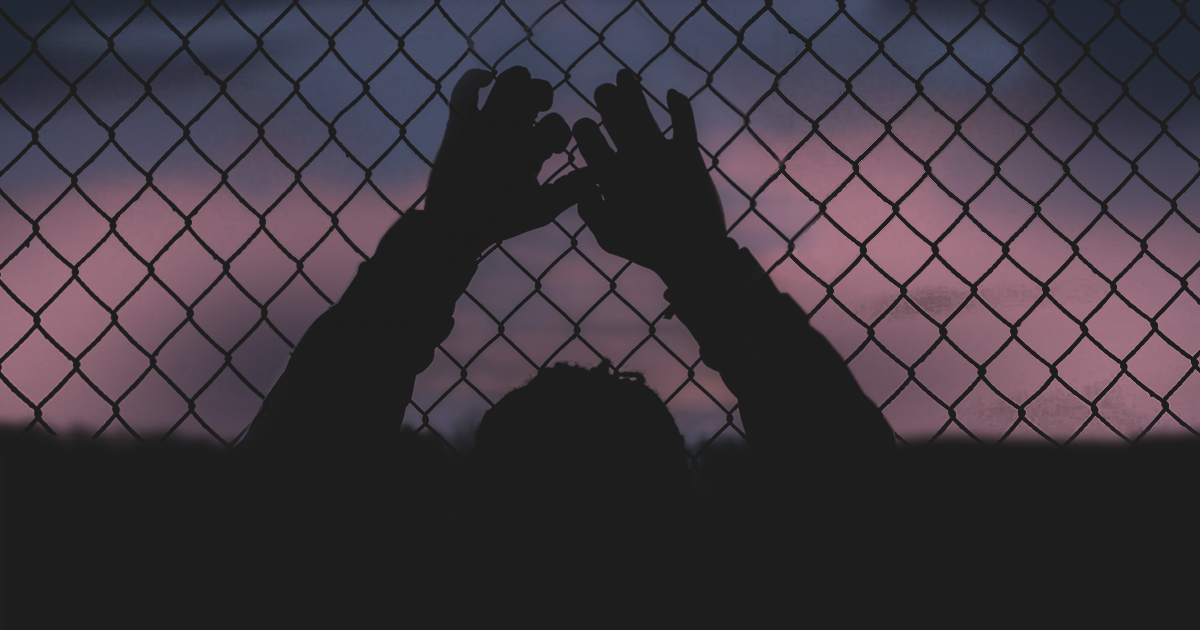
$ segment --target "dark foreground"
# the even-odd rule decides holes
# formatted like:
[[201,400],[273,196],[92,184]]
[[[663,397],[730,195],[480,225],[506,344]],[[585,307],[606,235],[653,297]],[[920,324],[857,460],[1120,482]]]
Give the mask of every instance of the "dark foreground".
[[1109,622],[1116,614],[1153,615],[1178,610],[1196,597],[1200,448],[1190,444],[1083,450],[965,448],[903,452],[860,479],[845,475],[792,480],[783,486],[764,481],[743,452],[726,450],[707,459],[703,497],[681,507],[617,514],[578,503],[569,511],[529,505],[503,510],[478,508],[463,490],[464,470],[417,442],[403,463],[381,457],[315,462],[248,460],[191,444],[116,449],[82,441],[1,435],[3,627],[264,627],[494,626],[503,621],[571,627],[594,624],[674,626],[733,617],[760,617],[766,625],[948,620],[963,628],[1005,619],[1033,626],[1074,624],[1081,616]]

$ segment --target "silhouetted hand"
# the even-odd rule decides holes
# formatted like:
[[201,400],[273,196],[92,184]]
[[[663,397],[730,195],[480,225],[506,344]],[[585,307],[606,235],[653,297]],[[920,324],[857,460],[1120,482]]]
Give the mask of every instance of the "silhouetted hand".
[[617,151],[609,146],[595,122],[584,117],[574,125],[575,138],[601,193],[580,199],[579,212],[604,249],[650,269],[667,281],[726,243],[725,219],[720,200],[700,154],[692,109],[687,97],[671,89],[666,97],[674,131],[672,139],[666,139],[651,114],[636,75],[627,69],[619,71],[616,85],[604,84],[595,89],[595,102]]
[[546,81],[532,79],[526,67],[514,66],[500,74],[483,108],[478,108],[479,90],[492,83],[492,74],[475,68],[465,72],[453,90],[447,128],[430,177],[426,207],[430,215],[446,221],[459,234],[481,250],[492,244],[548,224],[565,209],[576,203],[586,175],[573,173],[549,184],[539,185],[538,176],[544,161],[554,154],[564,151],[570,138],[570,129],[559,114],[549,114],[536,122],[538,112],[549,110],[553,101],[552,86]]

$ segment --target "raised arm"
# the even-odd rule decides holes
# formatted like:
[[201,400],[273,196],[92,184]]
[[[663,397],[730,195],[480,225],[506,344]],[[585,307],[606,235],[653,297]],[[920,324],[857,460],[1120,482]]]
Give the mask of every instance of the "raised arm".
[[399,436],[401,420],[412,393],[415,377],[431,363],[435,348],[451,333],[454,306],[472,279],[480,254],[492,244],[547,224],[576,201],[584,174],[573,174],[539,186],[538,173],[549,155],[563,151],[571,135],[567,124],[555,113],[536,121],[538,113],[550,109],[553,89],[546,81],[532,79],[525,68],[513,67],[499,75],[483,109],[477,107],[479,91],[493,80],[490,72],[468,69],[452,92],[448,125],[429,180],[425,211],[410,211],[385,234],[372,258],[364,262],[340,301],[315,320],[296,347],[284,372],[265,399],[260,411],[238,441],[239,449],[276,448],[327,451],[340,448],[358,449],[384,446]]
[[574,125],[576,139],[601,192],[580,202],[580,213],[604,249],[653,270],[667,284],[666,299],[700,344],[702,360],[718,372],[731,391],[737,396],[747,437],[754,448],[789,466],[830,464],[869,457],[893,448],[893,433],[875,405],[865,396],[840,356],[820,333],[810,326],[806,315],[791,297],[780,293],[752,255],[728,237],[720,200],[700,154],[690,102],[683,95],[670,90],[667,101],[674,131],[671,139],[664,138],[649,110],[637,77],[627,69],[619,72],[616,85],[604,84],[595,91],[596,105],[616,149],[610,148],[595,122],[585,118]]

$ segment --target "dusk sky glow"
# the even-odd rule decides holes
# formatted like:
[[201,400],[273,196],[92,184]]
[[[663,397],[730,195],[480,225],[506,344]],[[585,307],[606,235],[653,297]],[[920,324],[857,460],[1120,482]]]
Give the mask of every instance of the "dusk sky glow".
[[[197,417],[228,442],[248,423],[307,325],[339,296],[399,211],[421,206],[420,196],[448,114],[444,96],[466,68],[523,66],[556,86],[554,109],[569,122],[592,116],[591,92],[626,65],[640,72],[649,94],[662,101],[670,87],[690,96],[733,237],[750,250],[835,346],[905,444],[945,440],[1106,443],[1200,432],[1200,274],[1200,96],[1200,23],[1170,1],[1125,3],[1055,2],[1052,21],[1040,2],[991,2],[983,13],[972,2],[919,2],[914,16],[900,0],[794,3],[710,2],[708,9],[670,2],[506,2],[413,3],[242,2],[114,2],[0,2],[0,422],[23,427],[38,418],[54,429],[129,439],[122,422],[148,440],[168,431],[214,441]],[[735,401],[714,372],[698,364],[695,342],[677,320],[658,320],[666,306],[657,277],[603,252],[571,208],[555,224],[490,251],[455,314],[456,328],[418,384],[405,423],[419,423],[423,409],[436,429],[450,436],[470,432],[487,406],[550,362],[597,364],[602,356],[646,375],[694,446],[723,430]],[[542,171],[547,179],[582,163],[572,148]],[[664,128],[666,111],[651,103]]]

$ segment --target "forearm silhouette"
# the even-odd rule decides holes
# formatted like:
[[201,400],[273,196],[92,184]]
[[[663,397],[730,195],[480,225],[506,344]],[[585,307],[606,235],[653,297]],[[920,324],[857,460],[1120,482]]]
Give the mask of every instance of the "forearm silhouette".
[[700,153],[692,109],[687,98],[673,90],[666,95],[674,135],[667,140],[649,110],[636,74],[622,69],[614,84],[602,84],[595,92],[596,106],[616,150],[610,147],[594,121],[584,118],[574,125],[574,135],[599,190],[580,201],[580,214],[604,249],[654,271],[667,284],[666,299],[700,345],[702,361],[717,372],[737,398],[749,444],[780,463],[823,465],[873,456],[894,446],[894,434],[878,409],[863,392],[834,347],[808,323],[806,314],[787,294],[781,294],[750,252],[728,237],[721,202]]
[[553,92],[548,82],[531,78],[526,68],[514,67],[500,74],[482,109],[478,107],[479,91],[493,81],[490,72],[468,69],[453,90],[447,127],[430,177],[424,211],[410,211],[384,235],[373,258],[363,263],[340,301],[315,320],[296,347],[282,376],[267,395],[258,414],[236,443],[241,449],[276,448],[321,451],[386,447],[400,435],[400,424],[412,393],[415,377],[431,363],[434,350],[452,331],[454,307],[476,271],[478,257],[489,245],[548,224],[562,211],[575,204],[583,188],[583,173],[571,173],[547,185],[538,185],[538,174],[545,160],[566,148],[571,130],[558,114],[549,114],[536,121],[537,114],[552,107]]

